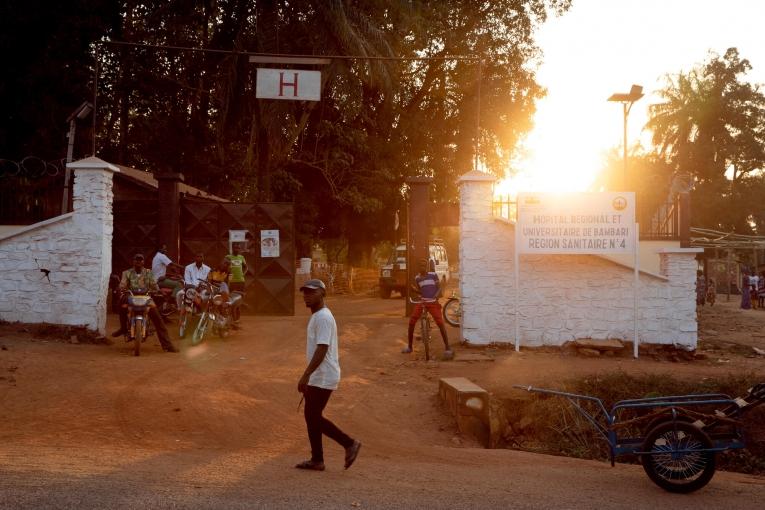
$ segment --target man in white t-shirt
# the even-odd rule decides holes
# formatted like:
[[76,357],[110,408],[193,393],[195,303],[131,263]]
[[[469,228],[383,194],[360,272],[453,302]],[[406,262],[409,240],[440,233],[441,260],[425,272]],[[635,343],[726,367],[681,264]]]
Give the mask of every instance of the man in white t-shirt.
[[[195,255],[195,262],[186,266],[184,272],[184,284],[186,288],[196,288],[200,282],[207,279],[210,272],[211,268],[204,263],[204,254],[200,252]],[[176,294],[177,306],[179,310],[183,310],[183,301],[185,294],[185,289]]]
[[345,448],[345,469],[349,468],[355,460],[361,446],[360,442],[351,438],[322,415],[333,390],[337,389],[340,379],[337,327],[333,315],[324,303],[326,288],[324,283],[317,279],[310,279],[300,288],[306,306],[311,309],[312,315],[307,328],[307,337],[306,354],[308,365],[298,383],[298,391],[302,393],[305,399],[304,415],[312,451],[311,459],[297,464],[295,468],[322,471],[325,469],[323,455],[322,434],[327,435]]
[[152,260],[152,273],[155,277],[157,283],[159,287],[173,288],[173,296],[181,289],[180,283],[170,278],[166,278],[168,267],[173,264],[172,260],[166,255],[167,246],[163,244],[158,249]]
[[207,280],[211,268],[204,263],[204,254],[200,252],[196,254],[194,263],[187,265],[184,272],[184,283],[187,285],[192,285],[196,287],[200,281]]

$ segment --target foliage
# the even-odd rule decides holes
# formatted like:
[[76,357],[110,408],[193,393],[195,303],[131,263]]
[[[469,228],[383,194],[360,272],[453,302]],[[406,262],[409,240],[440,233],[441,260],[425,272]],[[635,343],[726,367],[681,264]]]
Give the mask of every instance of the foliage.
[[[636,194],[636,214],[638,222],[646,227],[650,224],[649,219],[659,206],[665,203],[672,192],[683,191],[684,183],[679,182],[675,177],[672,166],[654,153],[646,152],[640,145],[635,145],[628,153],[627,184],[625,189],[634,190]],[[624,162],[622,153],[615,148],[606,153],[604,166],[592,186],[594,190],[618,190],[623,186],[624,172]]]
[[[477,3],[465,0],[352,1],[182,0],[128,0],[117,4],[118,12],[94,10],[91,23],[97,30],[70,31],[66,22],[56,26],[63,36],[90,43],[101,36],[105,42],[89,49],[98,59],[98,155],[107,160],[155,172],[182,171],[188,183],[233,200],[294,200],[298,205],[298,236],[304,252],[316,238],[348,238],[351,257],[378,240],[392,238],[392,212],[402,208],[404,179],[411,175],[434,177],[433,199],[440,202],[456,201],[456,178],[473,167],[475,140],[480,139],[480,160],[490,170],[501,175],[519,140],[530,128],[536,101],[545,93],[533,76],[540,55],[532,36],[549,14],[565,12],[571,0],[501,0]],[[322,102],[258,101],[254,96],[256,66],[249,63],[245,52],[296,54],[351,55],[360,59],[335,59],[322,69]],[[89,90],[86,45],[62,59],[78,71],[67,78],[77,81],[80,92]],[[50,84],[18,77],[18,85],[36,95]],[[453,55],[480,56],[482,64],[468,60],[411,60],[416,57],[442,58]],[[66,7],[51,9],[51,20],[64,20]],[[208,52],[171,50],[166,45],[213,50]],[[96,1],[79,0],[77,13]],[[42,43],[54,48],[58,42],[51,37]],[[38,118],[31,125],[53,124]]]
[[[0,2],[0,49],[3,55],[3,76],[0,82],[0,104],[2,108],[2,121],[0,125],[0,157],[16,161],[31,155],[47,160],[63,159],[66,154],[67,117],[83,102],[92,98],[92,66],[88,59],[89,46],[119,20],[119,4],[108,0],[71,0],[64,2],[49,2],[41,0]],[[90,144],[86,125],[77,133],[78,149],[83,150]]]
[[669,163],[677,174],[690,176],[694,186],[692,194],[694,226],[728,230],[746,234],[752,232],[753,218],[763,216],[761,207],[753,205],[761,202],[756,197],[765,190],[758,174],[765,164],[765,96],[758,86],[743,81],[751,66],[748,60],[741,58],[736,48],[729,48],[722,57],[712,53],[707,61],[689,72],[667,77],[666,86],[659,92],[665,101],[650,107],[650,119],[645,127],[652,131],[656,155]]

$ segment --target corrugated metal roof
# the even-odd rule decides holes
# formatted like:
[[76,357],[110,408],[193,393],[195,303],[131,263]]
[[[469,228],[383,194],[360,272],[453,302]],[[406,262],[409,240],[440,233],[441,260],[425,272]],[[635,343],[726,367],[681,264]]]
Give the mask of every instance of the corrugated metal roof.
[[[158,188],[158,182],[150,172],[144,171],[121,165],[116,165],[120,170],[120,174],[139,182],[149,185],[154,188]],[[227,202],[227,200],[221,197],[211,194],[189,185],[182,182],[179,184],[180,192],[192,197],[197,197],[220,202]]]

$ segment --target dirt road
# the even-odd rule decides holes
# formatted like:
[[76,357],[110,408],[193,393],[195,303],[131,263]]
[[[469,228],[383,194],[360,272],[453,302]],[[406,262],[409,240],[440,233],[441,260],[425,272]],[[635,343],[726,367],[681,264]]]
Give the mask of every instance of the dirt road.
[[[621,358],[589,359],[547,353],[490,351],[493,361],[428,363],[399,353],[406,335],[401,301],[343,297],[327,301],[339,321],[343,381],[328,405],[327,415],[364,444],[358,461],[348,472],[342,469],[342,449],[325,439],[327,472],[301,472],[291,467],[309,454],[296,385],[305,363],[304,340],[308,311],[299,306],[296,318],[246,318],[244,330],[224,340],[213,339],[194,349],[184,345],[180,354],[164,354],[154,341],[135,359],[125,344],[91,345],[39,340],[10,326],[0,327],[0,414],[0,508],[284,508],[307,507],[348,508],[649,508],[758,508],[765,497],[765,479],[718,472],[708,487],[686,497],[665,493],[650,482],[639,466],[616,465],[503,450],[485,450],[460,435],[435,399],[439,377],[464,375],[497,392],[509,391],[513,383],[551,384],[577,373],[591,373],[612,368],[638,372],[665,371],[692,376],[730,371],[731,365],[713,360],[683,364]],[[736,358],[736,370],[746,369],[765,375],[762,358]],[[473,351],[458,347],[457,357]]]

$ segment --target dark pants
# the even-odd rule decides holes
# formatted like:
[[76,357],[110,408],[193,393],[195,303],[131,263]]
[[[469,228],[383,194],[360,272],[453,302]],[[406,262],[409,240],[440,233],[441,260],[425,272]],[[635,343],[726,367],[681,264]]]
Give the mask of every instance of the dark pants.
[[[157,307],[150,307],[148,311],[148,315],[154,326],[159,340],[162,347],[166,350],[173,347],[173,346],[169,338],[169,333],[156,308]],[[121,306],[119,311],[120,327],[121,331],[128,331],[128,320],[127,295],[122,298],[121,303],[125,306]]]
[[309,385],[307,386],[304,394],[305,400],[304,415],[307,426],[308,434],[312,452],[311,460],[315,462],[323,462],[323,457],[322,434],[326,435],[337,442],[346,449],[354,444],[354,440],[342,431],[330,421],[321,415],[333,391]]
[[244,294],[245,290],[245,283],[243,282],[229,282],[229,287],[230,291],[235,292],[240,292],[238,293]]

